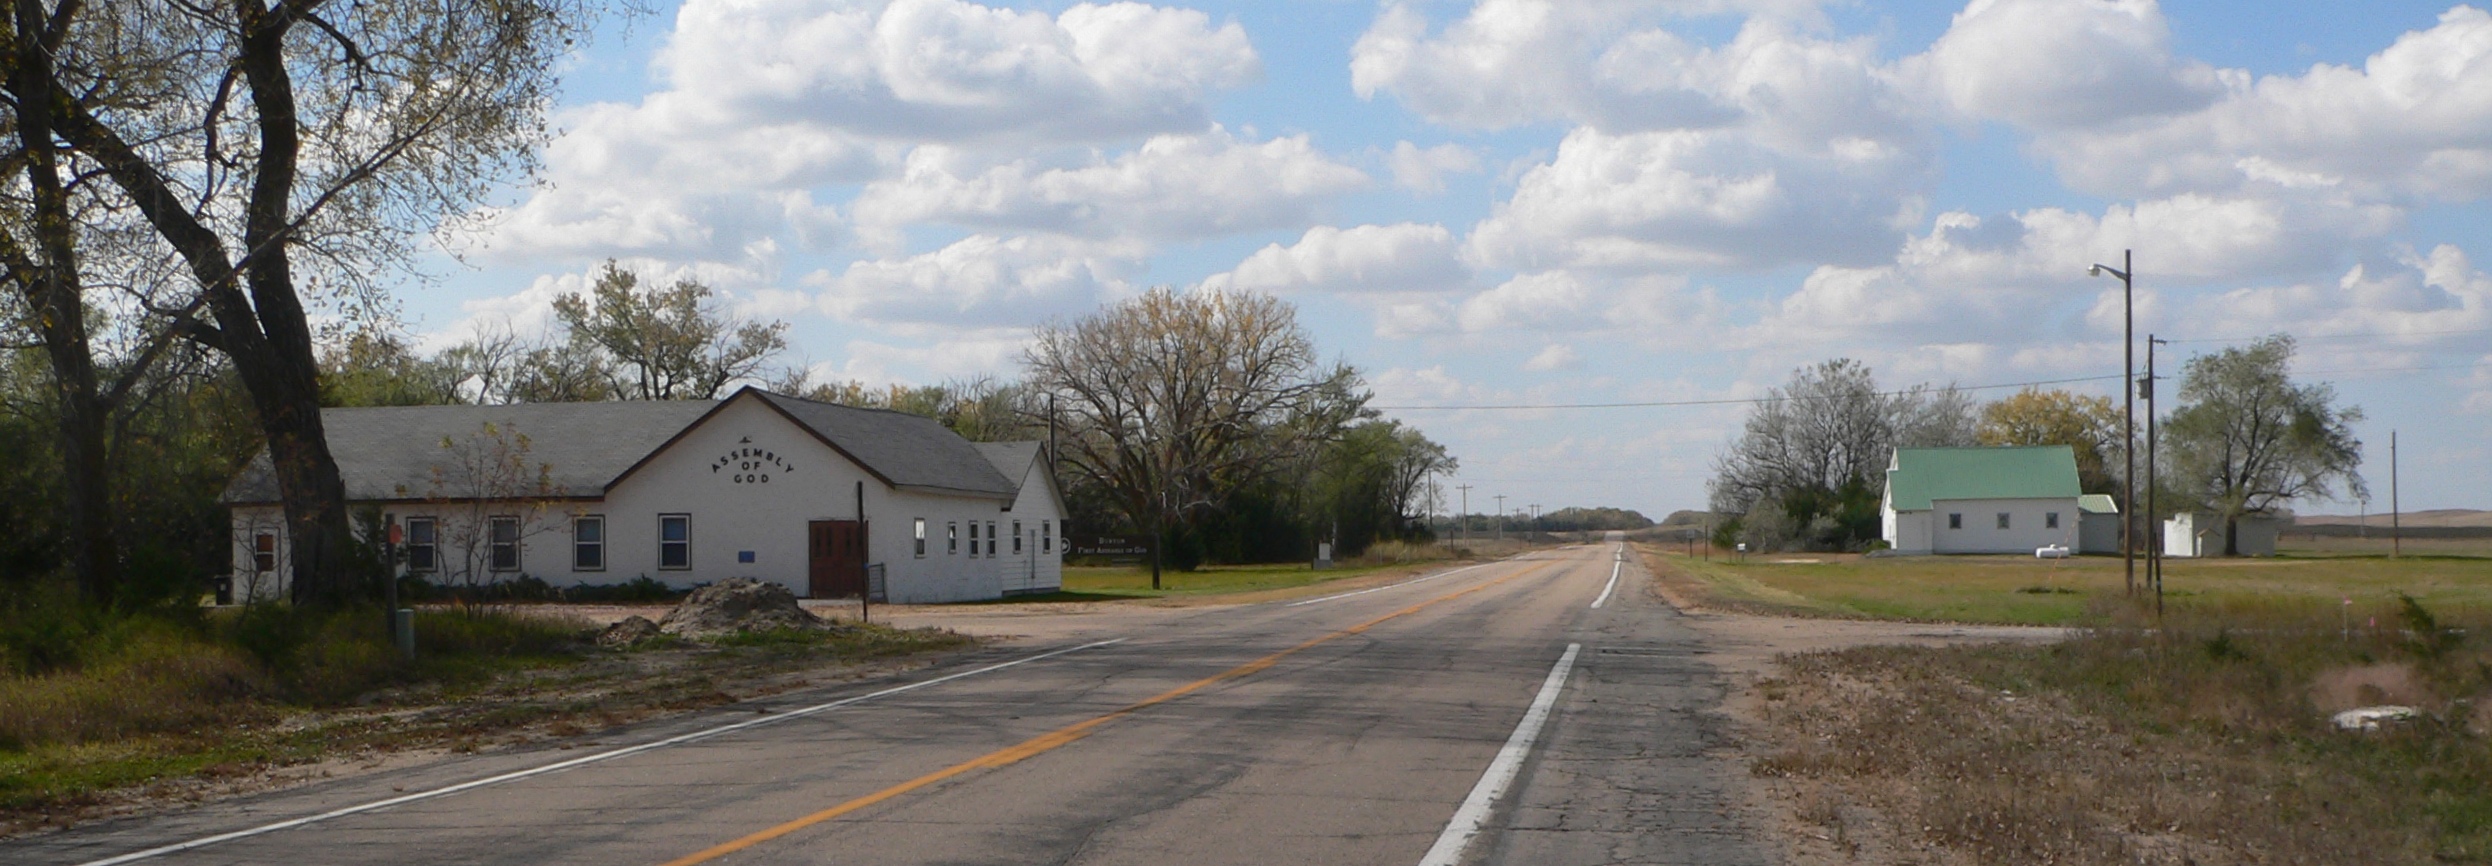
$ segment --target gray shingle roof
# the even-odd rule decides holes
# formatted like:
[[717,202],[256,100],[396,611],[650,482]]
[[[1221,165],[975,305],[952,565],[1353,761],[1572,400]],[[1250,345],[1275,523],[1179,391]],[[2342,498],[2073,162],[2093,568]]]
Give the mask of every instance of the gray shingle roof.
[[748,388],[752,394],[773,405],[894,486],[999,496],[1008,499],[1016,494],[1018,482],[997,471],[971,443],[933,419],[905,413],[816,402]]
[[976,442],[972,444],[995,468],[1015,486],[1016,493],[1021,482],[1028,477],[1030,468],[1037,460],[1042,443],[1037,441],[1011,441],[1007,442]]
[[[411,500],[433,497],[433,472],[453,459],[442,442],[465,442],[489,425],[528,438],[527,463],[544,465],[560,495],[593,497],[724,402],[707,400],[324,409],[322,420],[350,500]],[[1011,498],[1017,492],[1018,478],[1008,478],[975,447],[934,420],[902,413],[825,404],[749,389],[751,395],[770,404],[894,486]],[[268,455],[264,449],[230,482],[223,499],[234,504],[269,503],[279,499]]]
[[[526,463],[545,465],[556,489],[569,496],[601,496],[610,481],[714,407],[718,401],[623,401],[591,403],[335,408],[322,410],[322,422],[350,500],[407,500],[433,497],[433,469],[452,465],[455,457],[442,442],[465,443],[490,424],[509,436],[527,437]],[[277,502],[278,490],[265,449],[229,484],[224,499],[231,504]]]

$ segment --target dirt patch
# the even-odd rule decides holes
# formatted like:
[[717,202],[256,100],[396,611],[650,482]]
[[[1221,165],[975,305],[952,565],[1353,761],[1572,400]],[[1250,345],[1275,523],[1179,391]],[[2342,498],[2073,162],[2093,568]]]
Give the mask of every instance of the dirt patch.
[[[1969,864],[1977,861],[1926,845],[1918,831],[1899,827],[1887,808],[1837,784],[1777,770],[1771,764],[1782,750],[1774,718],[1794,697],[1787,664],[1792,657],[1874,646],[1947,646],[1995,643],[2039,644],[2066,639],[2069,629],[2050,627],[1962,625],[1804,617],[1751,612],[1733,604],[1708,609],[1697,602],[1706,596],[1690,577],[1646,556],[1647,591],[1680,611],[1684,623],[1702,636],[1703,656],[1730,681],[1723,710],[1742,746],[1741,760],[1750,770],[1749,783],[1738,787],[1748,809],[1767,818],[1770,840],[1779,847],[1780,861],[1801,866],[1872,863]],[[1811,696],[1815,704],[1841,713],[1846,707],[1867,705],[1895,684],[1872,678],[1846,678]],[[1946,724],[1946,719],[1910,719],[1919,726]]]
[[2431,697],[2414,667],[2404,663],[2380,663],[2337,668],[2323,672],[2315,678],[2311,688],[2313,703],[2321,712],[2330,713],[2361,707],[2387,704],[2410,705],[2428,703]]

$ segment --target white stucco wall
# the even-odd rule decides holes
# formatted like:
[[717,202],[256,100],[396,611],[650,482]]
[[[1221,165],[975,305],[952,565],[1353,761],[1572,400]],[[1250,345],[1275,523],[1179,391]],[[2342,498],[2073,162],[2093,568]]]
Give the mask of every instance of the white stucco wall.
[[[1932,548],[1935,553],[2029,553],[2045,545],[2057,544],[2076,549],[2081,518],[2075,497],[2039,499],[1936,500],[1930,512]],[[2010,529],[1997,530],[1997,514],[2009,514]],[[1948,521],[1949,514],[1962,514],[1962,527],[1950,529]],[[2055,511],[2059,517],[2058,528],[2046,528],[2046,515]]]

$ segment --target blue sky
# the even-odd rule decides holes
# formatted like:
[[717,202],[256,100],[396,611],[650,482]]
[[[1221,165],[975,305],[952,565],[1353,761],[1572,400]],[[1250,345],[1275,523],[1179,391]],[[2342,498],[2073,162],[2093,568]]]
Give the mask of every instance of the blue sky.
[[[746,314],[790,321],[795,354],[820,377],[880,383],[1011,374],[1028,329],[1158,285],[1247,288],[1291,299],[1325,347],[1367,371],[1379,405],[1401,407],[1731,400],[1759,396],[1801,365],[1844,355],[1867,361],[1885,384],[1995,384],[2117,375],[2121,358],[2116,282],[2085,277],[2085,265],[2138,250],[2140,330],[2175,336],[2180,357],[2265,333],[2304,337],[2299,367],[2365,409],[2375,500],[2385,507],[2387,431],[2401,430],[2406,508],[2492,506],[2492,263],[2492,37],[2492,16],[2474,7],[2413,3],[2154,3],[2147,0],[1978,0],[1969,4],[1718,0],[977,5],[955,0],[695,0],[609,25],[573,66],[540,183],[507,189],[471,231],[442,235],[436,283],[402,294],[407,322],[433,347],[484,329],[543,330],[550,303],[611,258],[656,276],[698,275]],[[1601,504],[1661,513],[1701,506],[1710,464],[1745,412],[1736,404],[1633,409],[1392,409],[1456,451],[1473,506]],[[2353,511],[2353,503],[2305,503],[2303,511]]]

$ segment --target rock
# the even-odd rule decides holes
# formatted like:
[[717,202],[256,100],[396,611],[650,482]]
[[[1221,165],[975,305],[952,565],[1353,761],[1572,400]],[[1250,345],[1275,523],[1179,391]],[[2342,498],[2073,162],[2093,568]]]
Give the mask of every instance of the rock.
[[656,625],[661,633],[691,638],[703,638],[742,632],[800,629],[829,629],[832,625],[802,608],[793,594],[783,586],[750,578],[731,578],[696,590]]
[[634,615],[613,624],[599,633],[594,642],[600,647],[610,649],[623,649],[660,634],[660,625],[642,616]]
[[2376,731],[2385,724],[2410,720],[2421,715],[2418,709],[2408,706],[2384,705],[2352,709],[2337,713],[2332,718],[2332,722],[2339,730],[2358,731]]

